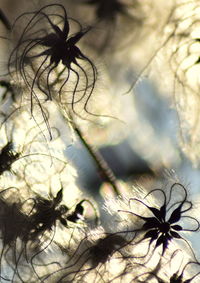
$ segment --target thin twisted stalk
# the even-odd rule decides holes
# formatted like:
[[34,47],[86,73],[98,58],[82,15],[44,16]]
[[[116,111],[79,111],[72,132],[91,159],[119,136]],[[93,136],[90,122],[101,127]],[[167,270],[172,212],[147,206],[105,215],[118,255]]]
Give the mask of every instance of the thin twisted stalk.
[[110,184],[113,189],[113,190],[116,195],[120,195],[120,192],[118,187],[116,183],[116,178],[112,170],[107,163],[103,157],[100,153],[94,146],[90,145],[86,138],[78,126],[75,122],[72,115],[70,114],[69,113],[70,119],[70,123],[77,136],[78,136],[81,142],[88,152],[92,158],[96,165],[98,169],[100,177]]

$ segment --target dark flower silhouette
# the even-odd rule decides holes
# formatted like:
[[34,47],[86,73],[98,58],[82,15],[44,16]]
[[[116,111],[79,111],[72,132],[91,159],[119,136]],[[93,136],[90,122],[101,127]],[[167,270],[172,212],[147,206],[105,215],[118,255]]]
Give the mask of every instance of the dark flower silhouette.
[[[70,25],[65,8],[60,4],[50,4],[43,7],[37,11],[24,13],[17,18],[13,26],[13,30],[18,22],[26,17],[30,17],[29,21],[23,29],[20,37],[16,46],[10,54],[8,65],[9,73],[17,72],[30,90],[31,100],[31,112],[33,108],[34,101],[41,106],[41,97],[38,95],[37,90],[44,94],[47,100],[52,100],[52,90],[56,88],[55,92],[60,103],[71,105],[72,111],[78,115],[75,110],[75,104],[84,101],[84,110],[89,113],[87,106],[93,91],[97,77],[97,69],[93,63],[80,49],[77,45],[81,39],[90,29],[90,27],[84,28],[75,20],[69,19],[78,27],[78,31],[70,35]],[[69,88],[65,85],[73,76],[72,82],[74,86]],[[61,62],[62,70],[55,70]],[[41,25],[45,25],[44,29]]]
[[[194,217],[187,215],[183,215],[191,209],[192,205],[191,201],[187,201],[187,192],[183,185],[179,183],[174,183],[171,187],[168,202],[167,197],[165,191],[160,189],[155,189],[148,193],[146,197],[155,192],[161,192],[164,198],[164,203],[160,208],[152,207],[140,200],[135,198],[131,198],[130,201],[135,201],[139,202],[145,206],[153,215],[152,217],[148,217],[142,216],[132,212],[119,210],[125,212],[130,213],[140,218],[144,223],[141,228],[136,231],[145,232],[143,239],[150,239],[149,246],[155,241],[155,248],[162,246],[162,255],[164,255],[169,243],[173,239],[183,239],[179,233],[186,231],[197,231],[200,225],[198,221]],[[172,192],[177,186],[181,188],[184,193],[184,197],[182,201],[175,202],[169,206],[170,200],[171,202]],[[179,223],[182,218],[187,218],[196,222],[197,226],[193,229],[187,229],[182,227]],[[169,209],[170,211],[173,207],[177,207],[171,212],[171,214],[168,218]],[[187,208],[183,207],[187,206]]]
[[46,199],[39,196],[33,199],[35,203],[33,207],[33,211],[29,217],[32,229],[32,230],[29,236],[31,240],[40,235],[46,231],[50,231],[55,225],[58,220],[63,226],[68,227],[67,221],[76,223],[80,220],[83,220],[83,215],[84,211],[83,202],[89,202],[96,213],[95,208],[89,200],[85,199],[81,200],[80,202],[76,204],[75,208],[72,212],[68,212],[71,210],[65,205],[59,205],[63,197],[63,188],[61,188],[55,197],[51,199]]
[[46,199],[41,197],[40,196],[34,199],[35,203],[34,207],[32,208],[36,211],[31,214],[30,216],[30,220],[32,228],[32,232],[31,232],[29,237],[34,239],[37,236],[48,230],[51,230],[54,225],[55,225],[57,220],[59,220],[62,224],[66,226],[67,225],[66,221],[63,216],[68,210],[68,208],[64,205],[59,205],[62,200],[62,189],[57,193],[56,197],[51,200]]

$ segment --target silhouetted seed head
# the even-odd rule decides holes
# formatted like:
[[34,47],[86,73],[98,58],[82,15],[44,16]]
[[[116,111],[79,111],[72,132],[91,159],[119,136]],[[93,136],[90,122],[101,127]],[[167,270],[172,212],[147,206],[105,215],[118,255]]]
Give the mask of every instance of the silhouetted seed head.
[[11,171],[11,167],[14,162],[19,158],[20,154],[13,151],[13,145],[12,141],[10,141],[1,149],[0,156],[0,176],[3,172],[7,171]]
[[84,200],[80,202],[76,205],[75,210],[71,213],[67,215],[67,213],[69,209],[66,205],[59,205],[62,200],[62,195],[63,189],[62,189],[57,193],[56,197],[51,200],[50,200],[40,197],[35,198],[34,212],[31,214],[30,219],[31,224],[32,228],[32,232],[30,234],[30,238],[34,238],[42,234],[46,231],[48,231],[52,230],[52,227],[56,225],[56,221],[60,221],[60,222],[63,226],[67,227],[67,221],[73,222],[75,223],[79,220],[83,218],[83,213],[84,209],[82,205],[82,204]]
[[[19,21],[26,19],[27,23],[22,29],[19,39],[16,46],[11,53],[8,64],[9,73],[15,72],[24,82],[30,91],[31,101],[31,113],[33,110],[34,103],[38,104],[42,108],[42,101],[55,99],[66,106],[71,107],[72,111],[79,116],[75,109],[75,105],[83,102],[82,108],[88,113],[87,105],[94,89],[97,76],[97,72],[96,68],[92,62],[81,50],[77,45],[84,35],[89,32],[90,28],[83,28],[76,20],[68,19],[67,13],[64,7],[60,4],[49,4],[36,11],[28,12],[23,14],[17,18],[13,26],[13,30]],[[70,22],[78,27],[78,31],[74,32],[70,35]],[[54,92],[55,96],[51,96]]]
[[[93,240],[90,238],[89,231],[86,231],[87,235],[80,241],[75,249],[74,253],[72,254],[65,267],[60,270],[59,279],[57,282],[86,282],[83,280],[89,276],[88,281],[90,277],[90,271],[92,277],[97,272],[100,267],[99,264],[104,270],[105,265],[111,258],[114,253],[118,251],[118,256],[120,256],[121,250],[128,244],[126,240],[120,235],[114,234],[100,234],[102,238],[100,238]],[[101,280],[104,276],[104,274],[98,274],[101,276]],[[97,234],[92,235],[96,238]],[[121,259],[123,256],[121,253]],[[109,272],[108,270],[105,272]]]
[[[144,221],[144,223],[139,231],[145,233],[142,239],[150,239],[149,246],[155,241],[155,248],[162,246],[162,254],[163,256],[169,244],[172,239],[183,239],[186,241],[179,233],[181,232],[188,231],[194,232],[198,230],[200,225],[198,221],[194,217],[187,215],[183,215],[187,212],[192,209],[192,202],[187,200],[187,192],[184,186],[179,183],[174,183],[171,187],[168,200],[165,191],[160,189],[156,189],[147,194],[145,198],[154,193],[159,192],[163,195],[164,201],[163,205],[159,208],[150,206],[144,202],[140,200],[135,198],[131,198],[130,201],[135,201],[143,205],[150,211],[153,216],[147,217],[128,211],[121,210],[122,212],[126,212],[136,216],[140,219]],[[194,229],[183,228],[179,223],[182,217],[182,214],[184,219],[188,219],[195,225]],[[181,201],[172,201],[172,191],[176,191],[178,195],[182,190],[183,194],[183,197]],[[170,211],[171,215],[169,216]]]
[[83,220],[83,215],[84,209],[82,205],[82,203],[87,200],[84,200],[80,201],[76,206],[73,212],[69,213],[68,214],[69,208],[65,205],[60,205],[63,195],[63,189],[62,189],[57,193],[56,197],[51,200],[43,198],[39,196],[34,199],[35,203],[33,207],[33,211],[29,217],[30,221],[31,229],[30,236],[29,234],[30,239],[33,239],[41,235],[46,231],[48,231],[52,230],[53,226],[55,226],[57,221],[61,221],[60,222],[63,226],[67,227],[67,221],[73,222],[75,223],[79,220]]
[[45,231],[49,231],[53,228],[52,227],[56,225],[56,221],[59,220],[62,224],[66,226],[68,224],[63,216],[68,210],[68,208],[64,205],[59,205],[62,200],[62,189],[57,193],[56,197],[51,200],[46,199],[41,197],[40,196],[35,199],[34,211],[30,216],[31,227],[32,227],[30,235],[30,239],[34,239],[36,237],[42,235]]
[[115,234],[109,234],[103,238],[99,239],[95,245],[90,248],[89,252],[91,256],[92,267],[93,266],[94,268],[99,265],[97,264],[104,263],[111,257],[113,253],[121,248],[127,244],[127,242],[122,236]]

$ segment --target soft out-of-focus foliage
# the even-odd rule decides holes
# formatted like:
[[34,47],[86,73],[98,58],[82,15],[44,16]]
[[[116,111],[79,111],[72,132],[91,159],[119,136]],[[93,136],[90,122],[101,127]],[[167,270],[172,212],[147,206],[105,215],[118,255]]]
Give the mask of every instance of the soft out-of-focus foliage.
[[199,147],[199,76],[200,47],[199,22],[199,1],[167,1],[107,0],[74,0],[18,2],[2,0],[0,9],[1,53],[0,73],[0,282],[146,282],[179,283],[198,282],[200,275],[199,253],[197,249],[200,225],[199,208]]

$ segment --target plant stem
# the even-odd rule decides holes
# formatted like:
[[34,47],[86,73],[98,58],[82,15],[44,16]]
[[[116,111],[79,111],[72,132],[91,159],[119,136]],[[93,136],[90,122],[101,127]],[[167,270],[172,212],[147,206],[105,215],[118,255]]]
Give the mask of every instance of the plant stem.
[[84,135],[80,129],[76,124],[71,114],[70,117],[70,122],[73,129],[79,138],[84,147],[85,147],[95,163],[99,171],[100,177],[109,183],[113,189],[113,190],[116,195],[120,195],[120,192],[117,186],[116,182],[116,178],[113,172],[103,157],[98,150],[93,147],[93,146],[89,144],[87,140],[84,136]]

